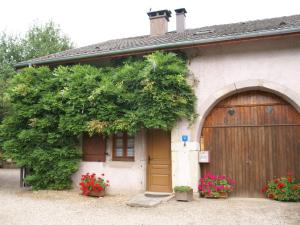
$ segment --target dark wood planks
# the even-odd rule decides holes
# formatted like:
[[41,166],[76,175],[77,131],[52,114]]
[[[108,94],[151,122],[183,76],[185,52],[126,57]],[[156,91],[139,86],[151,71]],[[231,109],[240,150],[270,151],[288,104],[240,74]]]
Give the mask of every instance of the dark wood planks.
[[202,135],[204,139],[204,148],[211,151],[211,163],[207,164],[201,164],[201,174],[209,171],[218,174],[222,174],[230,176],[237,181],[235,196],[259,197],[263,195],[259,192],[267,181],[275,176],[280,176],[285,175],[289,172],[294,173],[299,180],[300,176],[300,115],[292,106],[279,97],[273,94],[260,91],[247,91],[249,92],[240,93],[225,99],[216,106],[207,117],[202,131]]
[[83,153],[83,161],[92,161],[105,162],[106,156],[106,147],[105,138],[101,135],[96,135],[91,137],[88,135],[83,135],[82,149]]

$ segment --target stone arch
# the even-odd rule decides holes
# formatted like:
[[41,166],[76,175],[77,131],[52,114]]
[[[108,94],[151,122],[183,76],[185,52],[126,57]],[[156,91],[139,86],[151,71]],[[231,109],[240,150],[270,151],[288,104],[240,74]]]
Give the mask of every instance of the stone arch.
[[225,86],[206,99],[204,103],[199,106],[197,111],[200,116],[197,119],[196,124],[195,141],[199,141],[204,122],[207,116],[214,107],[222,100],[234,94],[241,92],[252,90],[259,90],[273,93],[279,96],[285,100],[289,103],[300,113],[300,95],[294,91],[280,84],[271,81],[256,79],[241,81],[233,83],[229,85]]

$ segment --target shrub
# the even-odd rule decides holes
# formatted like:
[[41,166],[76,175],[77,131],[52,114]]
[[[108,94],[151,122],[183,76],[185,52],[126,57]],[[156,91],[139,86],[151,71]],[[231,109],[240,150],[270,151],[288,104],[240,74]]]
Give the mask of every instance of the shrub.
[[30,165],[31,172],[27,177],[26,175],[25,181],[27,184],[32,186],[34,190],[45,189],[52,189],[57,190],[68,189],[72,187],[71,175],[76,172],[79,164],[78,159],[80,156],[79,152],[76,148],[66,147],[50,149],[35,149],[29,157],[30,162],[32,162]]
[[155,52],[142,58],[135,58],[129,59],[113,67],[111,65],[100,68],[88,65],[62,66],[51,69],[47,67],[30,67],[22,70],[14,76],[10,83],[7,93],[10,107],[0,127],[0,142],[5,158],[10,158],[20,166],[30,168],[31,175],[25,181],[35,189],[56,189],[69,188],[71,181],[71,176],[78,167],[80,159],[80,153],[78,137],[83,133],[111,135],[119,131],[126,131],[132,135],[142,128],[171,130],[180,118],[194,119],[196,115],[194,109],[195,95],[186,80],[187,70],[186,62],[174,53]]
[[175,186],[174,188],[174,192],[187,192],[193,189],[189,186]]
[[215,175],[211,173],[206,173],[203,178],[200,179],[200,182],[198,188],[199,192],[204,195],[205,194],[207,194],[213,197],[219,197],[220,195],[220,193],[225,192],[230,193],[233,191],[235,182],[234,180],[230,178],[223,175]]
[[296,183],[295,177],[290,174],[279,178],[275,178],[267,183],[267,184],[262,190],[263,194],[264,192],[267,198],[276,200],[281,201],[300,201],[300,183]]
[[105,180],[104,175],[103,173],[101,176],[101,177],[96,178],[96,174],[94,173],[90,175],[91,174],[87,173],[83,175],[82,174],[80,185],[81,186],[80,190],[81,190],[83,195],[87,195],[92,191],[96,193],[106,189],[109,185],[109,180]]
[[70,188],[72,183],[71,176],[78,168],[81,153],[78,147],[78,141],[76,136],[69,135],[68,133],[60,129],[60,117],[64,112],[61,99],[59,99],[56,93],[63,85],[64,81],[60,81],[57,77],[53,75],[51,70],[45,67],[33,68],[24,69],[12,79],[8,93],[10,101],[10,111],[5,117],[0,128],[0,142],[2,146],[5,159],[12,159],[19,166],[23,166],[30,169],[29,176],[26,177],[25,182],[35,190],[42,189],[63,189]]

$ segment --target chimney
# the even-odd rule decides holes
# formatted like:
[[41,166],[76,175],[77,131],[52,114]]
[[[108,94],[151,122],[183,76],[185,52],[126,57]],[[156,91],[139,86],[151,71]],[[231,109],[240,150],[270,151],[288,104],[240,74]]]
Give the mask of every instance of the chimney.
[[168,32],[168,25],[169,19],[171,16],[171,11],[169,10],[161,10],[157,11],[151,11],[147,13],[149,17],[150,21],[150,35],[160,35],[164,34]]
[[178,8],[180,9],[175,9],[176,15],[176,30],[178,33],[186,31],[185,30],[185,17],[186,17],[185,15],[187,12],[185,8]]

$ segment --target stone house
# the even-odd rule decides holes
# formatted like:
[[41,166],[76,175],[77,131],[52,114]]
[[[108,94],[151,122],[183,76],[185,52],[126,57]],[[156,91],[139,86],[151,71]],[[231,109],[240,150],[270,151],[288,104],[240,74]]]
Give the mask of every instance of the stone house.
[[[196,111],[199,116],[191,126],[186,120],[179,121],[170,133],[159,130],[142,130],[132,138],[125,133],[119,133],[105,140],[100,137],[82,137],[83,158],[79,171],[72,177],[77,184],[81,173],[88,172],[105,173],[111,181],[111,193],[117,193],[146,191],[163,192],[170,192],[175,185],[191,185],[196,191],[200,176],[209,171],[219,174],[229,175],[237,181],[235,196],[260,197],[260,191],[266,180],[276,176],[285,175],[290,172],[300,179],[300,15],[212,26],[193,29],[186,29],[185,25],[186,9],[176,9],[176,30],[169,32],[167,27],[172,11],[164,10],[149,12],[150,26],[150,35],[114,40],[49,55],[16,64],[17,68],[35,65],[72,65],[78,63],[93,63],[106,62],[117,58],[135,55],[143,55],[158,50],[182,52],[187,56],[189,72],[188,81],[195,91],[197,98]],[[209,163],[199,163],[199,152],[205,153],[209,152]]]

